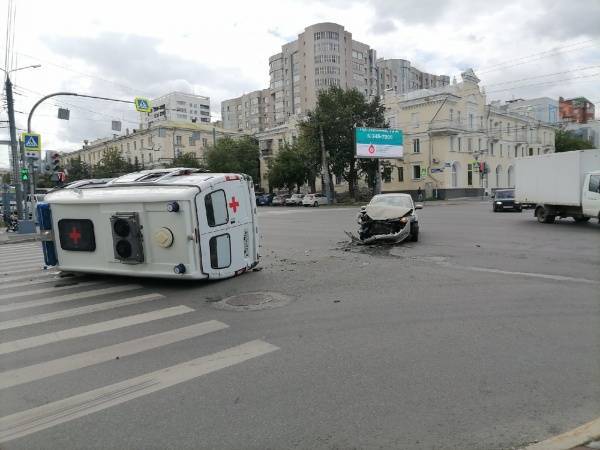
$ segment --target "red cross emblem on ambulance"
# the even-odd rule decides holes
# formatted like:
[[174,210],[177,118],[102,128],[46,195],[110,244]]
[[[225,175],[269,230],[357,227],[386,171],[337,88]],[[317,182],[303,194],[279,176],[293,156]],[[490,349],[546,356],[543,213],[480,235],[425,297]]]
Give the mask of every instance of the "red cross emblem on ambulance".
[[237,209],[240,205],[239,201],[236,200],[235,196],[233,196],[229,204],[228,204],[229,206],[233,211],[235,214],[237,211]]

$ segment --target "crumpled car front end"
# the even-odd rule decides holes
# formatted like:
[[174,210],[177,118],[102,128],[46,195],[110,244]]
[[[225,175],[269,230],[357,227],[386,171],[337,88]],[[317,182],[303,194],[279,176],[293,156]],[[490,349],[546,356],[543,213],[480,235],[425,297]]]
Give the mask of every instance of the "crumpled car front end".
[[413,210],[405,207],[393,206],[369,205],[361,209],[357,217],[357,221],[359,225],[359,241],[364,244],[369,244],[378,242],[399,243],[407,239],[410,235],[412,222],[411,217]]

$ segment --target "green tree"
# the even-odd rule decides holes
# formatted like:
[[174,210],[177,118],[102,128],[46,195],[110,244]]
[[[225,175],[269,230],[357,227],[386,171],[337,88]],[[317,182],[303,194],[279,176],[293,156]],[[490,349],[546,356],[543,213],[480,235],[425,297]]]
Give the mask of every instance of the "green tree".
[[89,165],[79,157],[71,161],[67,167],[68,176],[67,177],[67,181],[76,181],[91,178],[91,171]]
[[98,164],[93,169],[93,175],[97,178],[108,178],[121,176],[131,170],[131,165],[124,159],[119,150],[115,147],[106,150]]
[[588,149],[593,148],[592,143],[586,140],[582,139],[575,135],[570,131],[558,130],[555,135],[555,152],[563,152],[577,150]]
[[330,90],[319,92],[316,108],[308,113],[307,121],[301,125],[301,132],[303,137],[314,145],[318,143],[320,148],[320,134],[322,130],[325,147],[329,155],[329,163],[328,172],[343,177],[348,183],[351,197],[356,199],[358,179],[361,173],[372,173],[376,165],[371,161],[360,161],[355,158],[354,127],[361,127],[388,128],[384,116],[385,109],[378,96],[368,102],[357,89],[347,90],[332,86]]
[[1,182],[4,184],[10,184],[11,180],[11,176],[10,173],[6,173],[2,174]]
[[173,159],[173,160],[169,167],[174,167],[195,168],[201,168],[202,166],[200,161],[193,152],[189,152],[181,155]]
[[285,145],[277,154],[271,165],[268,176],[269,178],[269,184],[271,188],[286,188],[291,192],[296,188],[300,188],[308,179],[309,174],[305,162],[305,158],[298,146],[293,146]]
[[255,138],[249,137],[234,139],[225,137],[218,140],[213,148],[208,149],[205,154],[205,160],[208,170],[212,172],[222,172],[243,173],[251,176],[255,183],[259,183],[259,149],[258,142]]

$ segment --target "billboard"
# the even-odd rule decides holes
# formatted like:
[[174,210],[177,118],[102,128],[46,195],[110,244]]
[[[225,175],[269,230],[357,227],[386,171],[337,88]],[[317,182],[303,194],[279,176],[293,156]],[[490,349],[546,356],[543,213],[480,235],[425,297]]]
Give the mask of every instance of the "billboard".
[[402,130],[396,129],[362,128],[355,128],[356,158],[381,158],[390,159],[403,157],[403,134]]

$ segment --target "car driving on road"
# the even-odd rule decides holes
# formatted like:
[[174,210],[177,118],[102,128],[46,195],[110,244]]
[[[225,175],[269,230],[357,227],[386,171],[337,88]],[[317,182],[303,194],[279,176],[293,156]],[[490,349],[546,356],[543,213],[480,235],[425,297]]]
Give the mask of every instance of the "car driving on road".
[[493,200],[493,211],[498,212],[506,210],[511,210],[519,212],[523,211],[522,210],[522,205],[518,202],[515,201],[515,189],[503,189],[501,190],[496,190]]

